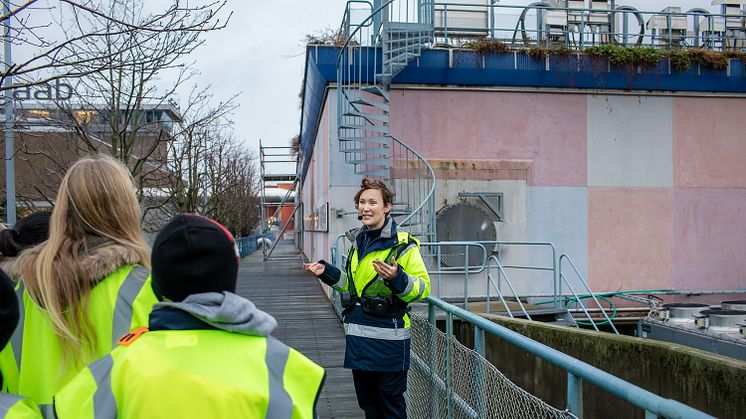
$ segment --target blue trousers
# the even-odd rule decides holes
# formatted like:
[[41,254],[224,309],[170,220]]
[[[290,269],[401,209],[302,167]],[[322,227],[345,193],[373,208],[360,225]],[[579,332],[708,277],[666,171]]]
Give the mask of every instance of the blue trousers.
[[404,394],[407,388],[407,372],[375,372],[356,370],[352,369],[353,377],[358,404],[365,413],[366,419],[406,419],[407,415]]

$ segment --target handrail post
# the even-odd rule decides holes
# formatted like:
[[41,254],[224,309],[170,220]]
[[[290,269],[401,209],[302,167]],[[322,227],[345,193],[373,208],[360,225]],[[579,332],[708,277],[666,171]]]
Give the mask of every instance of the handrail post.
[[[475,378],[477,388],[476,395],[476,408],[479,418],[483,418],[487,417],[486,413],[485,398],[486,385],[485,374],[485,366],[481,363],[477,363]],[[474,349],[482,358],[486,359],[485,340],[485,333],[484,329],[476,325],[474,327]]]
[[469,271],[470,267],[469,256],[469,246],[467,243],[465,246],[465,270],[464,293],[464,310],[468,310],[468,293]]
[[552,256],[554,279],[554,307],[559,309],[559,295],[562,291],[561,288],[561,284],[559,279],[559,275],[561,272],[561,262],[560,260],[559,271],[558,273],[556,250],[553,244],[551,247],[552,251]]
[[491,303],[490,294],[490,283],[492,279],[491,277],[489,264],[488,263],[487,269],[487,273],[486,278],[487,276],[486,291],[486,311],[488,315],[490,312],[490,301]]
[[583,402],[582,379],[568,372],[567,375],[567,403],[569,411],[574,414],[577,418],[582,419],[583,417]]
[[446,4],[445,3],[442,16],[444,31],[444,40],[445,44],[448,44],[448,20],[447,22],[448,5]]
[[[436,393],[436,378],[435,374],[436,369],[432,367],[434,360],[435,347],[436,345],[434,333],[429,333],[428,346],[428,351],[427,355],[428,359],[428,365],[431,365],[430,372],[430,400],[431,416],[436,418],[438,409]],[[435,310],[435,305],[428,301],[428,321],[434,329],[437,329]]]
[[453,417],[452,406],[452,368],[451,339],[453,335],[453,314],[447,311],[446,316],[446,387],[447,409],[447,418],[450,419]]

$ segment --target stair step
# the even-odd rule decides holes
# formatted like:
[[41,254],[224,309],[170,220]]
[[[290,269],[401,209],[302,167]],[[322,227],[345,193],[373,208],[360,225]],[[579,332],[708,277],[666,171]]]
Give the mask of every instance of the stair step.
[[422,23],[402,22],[385,21],[383,25],[383,31],[408,32],[432,32],[434,25]]
[[389,59],[384,58],[384,68],[392,63],[401,63],[405,65],[410,61],[420,56],[420,54],[412,53],[402,53],[404,54],[399,54]]
[[366,165],[383,166],[387,166],[390,162],[390,158],[369,158],[371,159],[366,159],[348,160],[347,163],[359,165]]
[[389,170],[387,169],[377,169],[373,170],[356,170],[356,174],[359,174],[365,176],[373,176],[384,177],[389,175]]
[[383,42],[387,44],[408,44],[412,45],[416,44],[420,44],[420,45],[428,43],[431,41],[431,36],[428,34],[404,33],[399,34],[393,33],[389,33]]
[[364,131],[384,133],[389,133],[389,127],[385,125],[380,126],[376,125],[368,125],[346,124],[342,124],[338,126],[341,129],[355,130]]
[[417,53],[419,57],[419,49],[420,51],[421,49],[421,44],[420,46],[419,43],[414,45],[410,44],[406,45],[402,47],[391,48],[387,50],[385,55],[392,55],[398,53],[402,51],[410,51],[414,49],[418,51]]
[[349,102],[353,104],[357,104],[374,107],[386,111],[388,111],[389,108],[388,103],[384,102],[381,103],[369,101],[365,99],[361,98],[354,98]]
[[340,151],[347,153],[372,154],[376,154],[386,156],[390,156],[390,149],[388,148],[388,144],[384,144],[383,143],[384,147],[372,148],[358,148],[344,149]]
[[392,33],[387,35],[387,39],[382,42],[389,44],[407,43],[408,44],[425,44],[430,42],[432,38],[429,34],[416,34],[404,33],[400,34]]
[[339,140],[342,141],[357,141],[363,143],[370,143],[387,144],[390,142],[389,137],[385,136],[378,136],[376,137],[340,137]]
[[361,90],[380,96],[386,99],[387,101],[389,98],[388,91],[383,88],[383,87],[375,85],[371,86],[362,87]]
[[351,117],[358,117],[366,119],[369,121],[377,121],[387,123],[389,120],[388,115],[379,115],[360,112],[345,112],[342,116]]

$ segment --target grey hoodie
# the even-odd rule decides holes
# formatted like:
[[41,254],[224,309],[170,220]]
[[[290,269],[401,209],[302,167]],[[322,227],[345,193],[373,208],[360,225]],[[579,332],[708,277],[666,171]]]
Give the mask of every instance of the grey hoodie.
[[249,300],[230,292],[225,291],[221,293],[211,292],[190,295],[181,302],[162,302],[154,305],[153,310],[161,308],[168,308],[181,310],[218,329],[241,334],[260,336],[269,336],[276,327],[277,323],[273,316],[260,310]]

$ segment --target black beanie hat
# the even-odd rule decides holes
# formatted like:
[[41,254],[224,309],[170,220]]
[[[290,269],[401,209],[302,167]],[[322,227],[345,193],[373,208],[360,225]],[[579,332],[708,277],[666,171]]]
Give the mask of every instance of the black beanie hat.
[[31,214],[18,221],[13,228],[0,231],[0,251],[3,255],[13,257],[18,255],[21,251],[44,241],[48,239],[51,213],[46,211],[39,211]]
[[14,288],[14,284],[8,276],[0,269],[0,351],[4,348],[10,339],[14,331],[19,320],[19,307],[17,297]]
[[157,297],[161,300],[181,301],[191,294],[228,291],[235,292],[239,261],[239,254],[233,237],[225,227],[215,221],[205,217],[189,214],[178,214],[158,233],[152,248],[152,287]]

